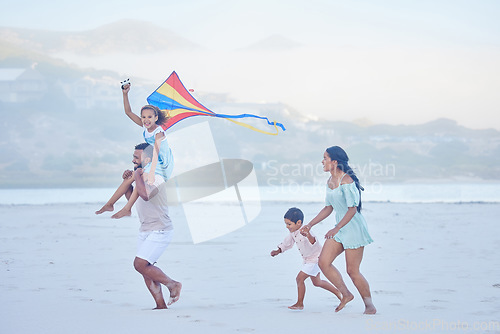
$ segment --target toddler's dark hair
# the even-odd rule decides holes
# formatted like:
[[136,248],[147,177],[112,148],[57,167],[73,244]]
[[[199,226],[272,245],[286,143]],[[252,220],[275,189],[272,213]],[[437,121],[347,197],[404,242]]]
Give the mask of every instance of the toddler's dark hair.
[[295,207],[294,207],[292,208],[291,208],[285,213],[284,218],[296,223],[300,220],[303,222],[304,216],[303,212],[299,209]]

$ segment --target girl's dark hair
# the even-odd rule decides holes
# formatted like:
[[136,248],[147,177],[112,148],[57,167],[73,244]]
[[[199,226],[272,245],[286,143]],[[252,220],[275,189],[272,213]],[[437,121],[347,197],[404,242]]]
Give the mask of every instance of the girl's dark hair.
[[155,122],[157,125],[161,125],[166,122],[169,118],[169,116],[166,110],[161,110],[157,107],[152,105],[145,105],[145,106],[141,108],[141,117],[142,115],[142,111],[146,109],[154,110],[155,116],[158,116],[158,120]]
[[348,163],[349,159],[346,152],[342,148],[338,146],[333,146],[326,149],[326,151],[331,160],[337,161],[338,168],[351,177],[355,183],[358,190],[360,194],[360,199],[359,204],[357,207],[357,211],[360,212],[362,207],[361,198],[361,191],[365,190],[361,185],[359,180],[355,173],[349,165]]
[[294,207],[292,208],[291,208],[285,213],[284,218],[296,223],[300,220],[303,222],[304,216],[303,212],[299,209],[295,207]]

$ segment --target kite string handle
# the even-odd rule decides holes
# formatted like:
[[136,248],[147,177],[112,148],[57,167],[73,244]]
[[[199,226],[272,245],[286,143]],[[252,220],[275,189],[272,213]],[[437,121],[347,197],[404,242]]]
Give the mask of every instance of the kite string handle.
[[124,86],[128,84],[130,85],[130,80],[128,77],[127,79],[120,82],[121,86],[121,89],[124,89]]

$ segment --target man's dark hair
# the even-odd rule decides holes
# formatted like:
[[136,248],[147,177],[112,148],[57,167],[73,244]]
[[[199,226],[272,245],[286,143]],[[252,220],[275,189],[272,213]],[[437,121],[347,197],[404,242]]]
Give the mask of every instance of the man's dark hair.
[[141,143],[135,146],[135,150],[143,150],[146,155],[146,157],[148,157],[152,159],[153,155],[153,146],[147,143]]
[[296,223],[300,220],[303,222],[304,216],[303,212],[299,209],[295,207],[293,207],[288,210],[284,216],[284,218]]

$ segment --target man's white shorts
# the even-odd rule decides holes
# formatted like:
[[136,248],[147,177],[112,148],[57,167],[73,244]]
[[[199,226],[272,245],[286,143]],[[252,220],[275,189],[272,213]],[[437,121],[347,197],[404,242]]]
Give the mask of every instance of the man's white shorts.
[[319,272],[320,274],[320,269],[318,263],[304,263],[301,269],[301,271],[307,274],[307,275],[314,276],[314,277],[318,275]]
[[139,232],[138,239],[136,257],[146,260],[151,264],[153,264],[157,262],[159,258],[171,242],[173,235],[173,230],[162,230],[158,231]]

